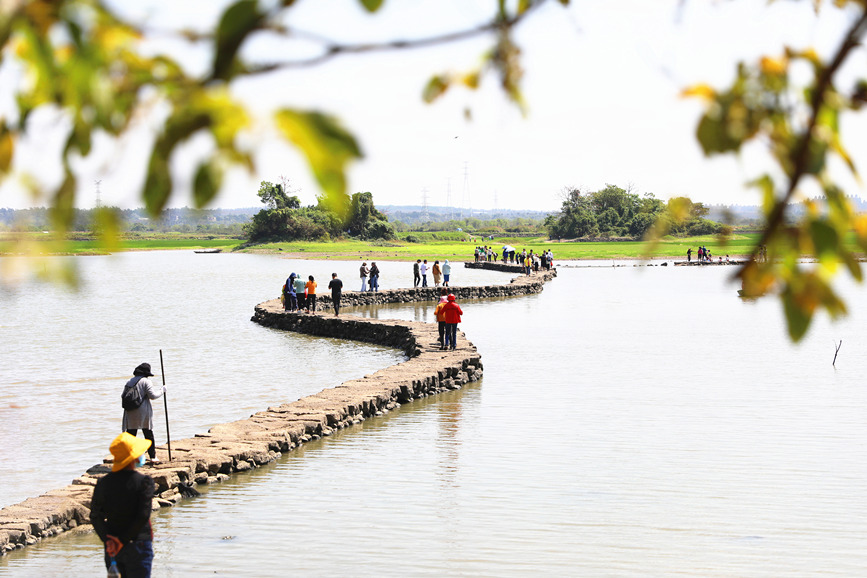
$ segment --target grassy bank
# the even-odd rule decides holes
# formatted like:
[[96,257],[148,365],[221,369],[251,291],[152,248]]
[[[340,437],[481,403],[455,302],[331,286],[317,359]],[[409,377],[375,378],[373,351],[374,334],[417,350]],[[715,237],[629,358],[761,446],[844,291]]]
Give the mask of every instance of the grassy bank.
[[[550,249],[557,260],[590,259],[639,259],[645,256],[647,245],[642,242],[598,242],[550,241],[544,238],[520,238],[496,237],[492,240],[479,238],[474,242],[422,238],[417,242],[397,241],[372,244],[359,241],[342,241],[322,243],[310,242],[291,242],[263,244],[242,249],[240,251],[291,254],[313,259],[334,259],[361,258],[387,260],[408,260],[417,258],[438,259],[449,259],[454,261],[471,260],[475,245],[490,245],[500,252],[503,245],[512,245],[519,253],[523,248],[537,252]],[[757,234],[737,235],[723,246],[714,236],[662,240],[651,253],[652,258],[685,258],[687,249],[692,248],[694,253],[699,245],[707,246],[713,255],[744,255],[750,252],[757,238]]]
[[25,233],[21,234],[3,233],[0,237],[0,255],[25,253],[34,254],[97,255],[111,253],[112,249],[120,251],[202,249],[221,248],[225,250],[232,250],[243,242],[239,239],[227,238],[219,238],[212,236],[199,237],[187,234],[134,235],[121,238],[117,247],[108,248],[98,239],[87,236],[71,236],[68,240],[60,241],[45,233]]
[[[459,240],[460,234],[410,233],[411,241],[404,236],[393,242],[366,242],[355,240],[342,240],[331,242],[315,242],[305,241],[272,243],[243,247],[241,240],[229,238],[199,237],[180,234],[139,235],[122,238],[116,250],[190,250],[220,248],[224,250],[257,253],[277,253],[313,259],[335,259],[408,260],[420,258],[460,261],[471,260],[475,245],[490,245],[500,252],[503,245],[512,245],[519,252],[523,249],[535,251],[552,250],[556,260],[583,259],[587,260],[638,259],[647,256],[647,245],[642,242],[614,241],[602,242],[550,241],[544,237],[530,238],[496,237],[492,240],[478,237],[473,241]],[[662,240],[650,253],[651,257],[685,259],[687,249],[692,248],[694,253],[699,245],[707,246],[714,256],[749,254],[759,235],[754,233],[734,236],[724,244],[712,236]],[[29,233],[22,237],[0,236],[0,254],[21,253],[22,245],[16,244],[16,240],[24,241],[30,248],[30,253],[83,255],[106,254],[110,251],[94,238],[74,238],[59,244],[50,240],[46,234]]]

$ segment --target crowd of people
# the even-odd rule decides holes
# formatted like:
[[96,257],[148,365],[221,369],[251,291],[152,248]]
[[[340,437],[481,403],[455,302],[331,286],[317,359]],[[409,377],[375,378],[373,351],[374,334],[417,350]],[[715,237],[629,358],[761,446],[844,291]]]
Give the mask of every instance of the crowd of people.
[[[699,246],[696,252],[697,262],[702,264],[707,263],[714,263],[711,251],[704,246]],[[721,256],[718,257],[718,263],[729,263],[730,261],[729,255],[725,255],[725,259]],[[693,251],[691,247],[687,251],[687,256],[688,264],[691,260]]]
[[439,260],[435,260],[433,265],[429,265],[427,259],[418,259],[413,265],[413,284],[414,288],[423,287],[428,287],[428,271],[432,275],[434,287],[448,287],[450,282],[451,272],[452,268],[450,262],[446,259],[441,266]]
[[312,275],[308,276],[308,280],[305,282],[302,277],[292,272],[286,281],[282,289],[281,296],[285,311],[299,311],[303,310],[308,313],[312,311],[315,315],[316,305],[316,290],[318,285]]

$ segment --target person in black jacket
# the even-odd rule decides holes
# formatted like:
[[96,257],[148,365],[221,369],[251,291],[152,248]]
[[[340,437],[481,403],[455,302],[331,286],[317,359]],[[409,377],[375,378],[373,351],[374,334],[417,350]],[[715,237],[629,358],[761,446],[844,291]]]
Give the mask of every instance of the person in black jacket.
[[153,536],[150,520],[154,490],[154,482],[150,477],[135,471],[137,465],[141,465],[152,442],[123,432],[110,444],[110,451],[114,457],[112,472],[99,479],[94,489],[91,504],[90,520],[96,532],[105,545],[105,564],[108,569],[113,558],[123,578],[150,578],[154,553],[152,544]]

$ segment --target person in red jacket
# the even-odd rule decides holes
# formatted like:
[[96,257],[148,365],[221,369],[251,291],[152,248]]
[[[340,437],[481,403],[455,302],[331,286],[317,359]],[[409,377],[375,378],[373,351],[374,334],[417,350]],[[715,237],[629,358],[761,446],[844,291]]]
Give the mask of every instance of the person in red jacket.
[[454,294],[449,294],[447,298],[447,302],[442,310],[446,322],[445,341],[444,348],[456,349],[456,340],[457,326],[461,320],[462,310],[456,302],[456,298]]

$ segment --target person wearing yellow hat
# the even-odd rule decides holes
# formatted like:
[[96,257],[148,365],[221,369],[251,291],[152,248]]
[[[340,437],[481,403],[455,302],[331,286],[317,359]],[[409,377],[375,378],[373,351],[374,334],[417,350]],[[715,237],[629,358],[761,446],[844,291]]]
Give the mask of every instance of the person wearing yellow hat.
[[96,532],[105,545],[105,564],[108,569],[113,561],[124,578],[150,578],[153,558],[153,534],[150,521],[154,491],[154,483],[151,477],[136,471],[136,466],[144,464],[145,455],[152,442],[124,432],[113,440],[109,448],[113,457],[112,472],[99,479],[94,489],[91,502],[90,520]]

